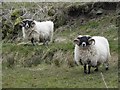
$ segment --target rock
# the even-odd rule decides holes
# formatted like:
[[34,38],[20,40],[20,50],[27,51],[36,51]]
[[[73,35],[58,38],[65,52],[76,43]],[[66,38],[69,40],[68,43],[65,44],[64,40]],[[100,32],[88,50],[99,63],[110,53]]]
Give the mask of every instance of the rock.
[[57,37],[55,40],[55,42],[59,43],[68,41],[66,39],[61,37]]
[[96,11],[96,15],[102,15],[103,14],[103,10],[101,9],[100,9]]
[[48,15],[50,16],[54,16],[56,12],[54,8],[52,8],[48,10]]

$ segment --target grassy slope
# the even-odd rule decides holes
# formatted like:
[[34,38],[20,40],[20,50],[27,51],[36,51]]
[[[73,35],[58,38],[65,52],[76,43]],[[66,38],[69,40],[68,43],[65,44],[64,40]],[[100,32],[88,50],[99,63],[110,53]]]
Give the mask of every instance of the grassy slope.
[[[67,88],[71,87],[87,88],[105,88],[105,86],[101,76],[101,71],[102,71],[106,82],[109,88],[113,88],[118,86],[118,72],[117,67],[118,69],[117,62],[117,48],[118,50],[117,41],[118,36],[117,34],[117,30],[114,25],[114,22],[115,16],[104,16],[97,20],[92,20],[86,23],[86,25],[76,25],[70,28],[71,27],[67,27],[66,26],[65,31],[59,32],[56,33],[54,37],[61,37],[66,40],[61,43],[63,44],[56,42],[47,47],[41,46],[34,47],[32,46],[18,46],[14,44],[3,44],[3,55],[7,55],[10,53],[12,53],[15,58],[16,62],[19,61],[27,59],[31,54],[32,56],[34,52],[39,52],[39,56],[44,55],[44,54],[50,47],[50,51],[48,52],[55,53],[56,49],[57,51],[61,50],[63,54],[61,58],[65,59],[68,57],[64,56],[68,52],[70,52],[69,55],[71,58],[72,61],[73,55],[72,57],[73,53],[74,46],[72,42],[74,39],[78,34],[82,34],[99,35],[107,37],[110,43],[112,58],[110,62],[110,70],[106,72],[102,66],[101,67],[99,72],[94,72],[92,68],[92,73],[89,75],[85,75],[81,66],[77,67],[70,68],[66,65],[68,64],[64,64],[59,67],[58,67],[53,64],[49,65],[49,64],[42,63],[37,66],[23,68],[23,67],[16,66],[12,68],[6,68],[6,64],[5,66],[3,62],[3,87],[14,87],[18,88],[23,87],[49,87],[56,87]],[[109,23],[112,19],[113,17],[113,23]],[[19,55],[15,55],[17,54],[17,51]],[[80,21],[75,21],[78,22]]]
[[109,88],[113,88],[117,87],[117,66],[112,66],[109,71],[106,72],[102,67],[101,70],[98,72],[97,73],[92,71],[93,72],[89,75],[84,74],[81,67],[75,67],[71,68],[65,67],[57,67],[53,65],[48,65],[44,64],[36,67],[28,68],[22,68],[8,69],[3,71],[3,87],[16,88],[24,87],[25,88],[29,88],[33,87],[40,88],[46,87],[47,88],[53,87],[53,88],[57,87],[58,88],[92,88],[106,88],[103,81],[101,76],[101,72],[100,71],[102,71],[106,82]]

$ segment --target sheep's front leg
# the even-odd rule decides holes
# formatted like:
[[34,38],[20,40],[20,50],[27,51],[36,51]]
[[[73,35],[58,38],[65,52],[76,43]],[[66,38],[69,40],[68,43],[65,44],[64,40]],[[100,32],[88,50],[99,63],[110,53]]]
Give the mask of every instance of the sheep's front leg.
[[75,65],[79,66],[76,61],[74,61]]
[[34,41],[34,37],[33,39],[32,37],[31,42],[33,45],[34,46],[35,46]]
[[84,66],[84,73],[86,73],[87,74],[86,63]]
[[90,67],[88,64],[88,74],[90,74],[91,65]]
[[24,40],[26,38],[25,33],[25,29],[26,28],[22,27],[22,32]]

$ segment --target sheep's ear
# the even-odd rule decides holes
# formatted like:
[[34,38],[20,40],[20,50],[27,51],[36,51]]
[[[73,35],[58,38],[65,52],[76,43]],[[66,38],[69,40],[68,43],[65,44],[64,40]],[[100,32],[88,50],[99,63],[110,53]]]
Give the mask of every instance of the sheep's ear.
[[79,39],[74,39],[74,43],[78,45],[79,45],[80,41]]
[[93,37],[89,36],[88,35],[88,39],[91,39]]
[[91,38],[89,40],[89,44],[92,45],[92,44],[95,45],[95,40]]

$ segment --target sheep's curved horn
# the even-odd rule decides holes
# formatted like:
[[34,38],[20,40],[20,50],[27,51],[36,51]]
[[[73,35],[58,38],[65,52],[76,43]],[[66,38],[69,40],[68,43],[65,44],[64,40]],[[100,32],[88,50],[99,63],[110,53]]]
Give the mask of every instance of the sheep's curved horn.
[[24,22],[22,21],[18,24],[23,27],[24,26]]
[[90,38],[88,42],[89,42],[90,45],[93,45],[91,44],[95,45],[95,39]]
[[33,27],[35,26],[35,22],[33,20],[31,23],[32,28]]
[[78,39],[74,39],[74,43],[78,45],[79,45],[80,40]]

